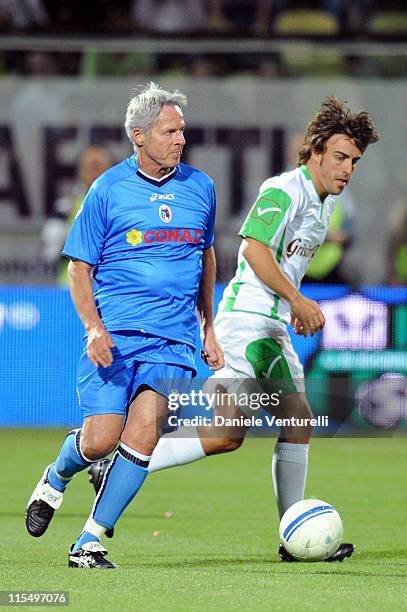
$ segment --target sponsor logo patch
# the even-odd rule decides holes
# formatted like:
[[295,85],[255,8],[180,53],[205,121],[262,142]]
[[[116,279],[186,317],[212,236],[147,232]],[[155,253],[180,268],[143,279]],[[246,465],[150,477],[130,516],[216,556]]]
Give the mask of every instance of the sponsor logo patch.
[[287,245],[287,257],[290,257],[294,255],[298,255],[310,259],[314,256],[318,249],[320,245],[318,244],[312,246],[308,244],[300,238],[296,238]]
[[133,229],[126,233],[126,241],[133,246],[137,246],[142,240],[142,234],[139,230],[135,229]]
[[252,218],[257,219],[261,221],[267,225],[271,225],[276,215],[282,214],[281,205],[277,201],[268,198],[262,197],[257,201],[257,205],[253,209],[251,215]]
[[183,243],[181,242],[196,244],[200,243],[202,238],[202,230],[198,229],[179,228],[155,230],[147,230],[143,233],[135,228],[126,233],[126,241],[133,246],[137,246],[142,242],[149,244],[157,242],[160,243],[170,243],[174,242],[179,243]]

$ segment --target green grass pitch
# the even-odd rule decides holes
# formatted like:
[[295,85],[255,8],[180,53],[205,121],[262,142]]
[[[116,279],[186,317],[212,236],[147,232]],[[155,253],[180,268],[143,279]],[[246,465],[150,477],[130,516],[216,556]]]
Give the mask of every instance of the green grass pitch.
[[88,515],[94,497],[86,473],[76,476],[46,535],[36,540],[25,532],[24,519],[25,504],[45,465],[54,458],[64,436],[62,431],[3,430],[0,435],[2,453],[0,514],[1,522],[1,542],[0,581],[2,590],[67,590],[70,594],[70,610],[284,610],[407,610],[407,456],[405,439],[366,439],[314,440],[311,449],[307,495],[331,502],[340,511],[345,527],[345,540],[357,543],[356,554],[342,563],[284,564],[277,559],[278,523],[271,478],[271,458],[274,441],[269,439],[248,439],[239,451],[178,468],[151,475],[140,494],[127,510],[119,523],[113,541],[106,540],[110,558],[121,565],[119,571],[105,572],[67,569],[67,548],[75,539]]

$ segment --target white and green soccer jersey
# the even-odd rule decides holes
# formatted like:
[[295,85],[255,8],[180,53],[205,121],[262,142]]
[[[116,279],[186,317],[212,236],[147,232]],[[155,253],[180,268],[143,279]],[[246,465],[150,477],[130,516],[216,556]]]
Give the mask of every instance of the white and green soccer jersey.
[[[251,237],[269,246],[282,270],[298,289],[311,259],[325,239],[330,217],[335,207],[335,198],[329,195],[322,203],[305,165],[294,170],[266,180],[261,186],[258,197],[239,232],[242,237]],[[290,323],[290,308],[288,302],[278,296],[258,278],[242,255],[243,242],[239,250],[237,271],[225,291],[218,310],[225,312],[245,312],[262,315],[286,323]]]

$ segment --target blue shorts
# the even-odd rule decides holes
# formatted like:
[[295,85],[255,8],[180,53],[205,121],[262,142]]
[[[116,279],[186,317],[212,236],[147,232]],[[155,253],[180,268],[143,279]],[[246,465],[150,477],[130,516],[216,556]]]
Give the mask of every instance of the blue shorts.
[[77,376],[77,392],[80,406],[84,417],[100,414],[115,414],[126,415],[128,408],[140,385],[147,385],[162,395],[167,396],[175,389],[179,392],[186,391],[192,378],[196,373],[193,350],[190,346],[167,339],[136,331],[110,332],[115,346],[112,350],[114,362],[107,368],[97,367],[87,358],[87,336],[83,341],[83,351],[79,362]]

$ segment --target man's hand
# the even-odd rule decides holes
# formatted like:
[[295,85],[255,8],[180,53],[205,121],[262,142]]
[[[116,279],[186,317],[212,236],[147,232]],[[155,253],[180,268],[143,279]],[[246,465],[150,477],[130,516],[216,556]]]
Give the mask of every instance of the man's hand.
[[96,325],[98,326],[91,327],[88,331],[87,355],[91,362],[97,367],[101,366],[105,368],[109,367],[113,360],[112,349],[115,345],[108,331],[101,325]]
[[215,371],[220,369],[224,367],[224,357],[223,352],[219,344],[218,344],[214,330],[212,328],[206,331],[203,341],[204,350],[201,352],[201,356],[210,369]]
[[298,294],[291,303],[292,324],[294,327],[294,332],[299,335],[312,336],[324,327],[325,323],[325,318],[317,302],[304,297]]
[[[243,255],[259,279],[276,294],[289,302],[291,309],[292,321],[296,333],[306,336],[309,334],[313,336],[318,331],[325,325],[325,319],[317,302],[303,297],[287,276],[283,273],[270,248],[266,245],[253,238],[247,237],[244,242]],[[294,324],[297,319],[298,323]]]
[[68,275],[71,294],[75,307],[81,319],[88,336],[87,353],[89,359],[97,368],[100,365],[106,368],[110,366],[113,360],[111,348],[115,347],[110,335],[105,328],[97,310],[94,298],[92,284],[92,278],[93,266],[85,262],[77,260],[71,260],[68,265]]

